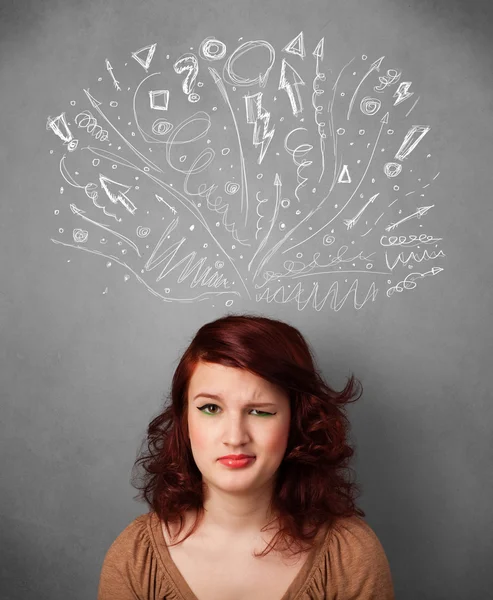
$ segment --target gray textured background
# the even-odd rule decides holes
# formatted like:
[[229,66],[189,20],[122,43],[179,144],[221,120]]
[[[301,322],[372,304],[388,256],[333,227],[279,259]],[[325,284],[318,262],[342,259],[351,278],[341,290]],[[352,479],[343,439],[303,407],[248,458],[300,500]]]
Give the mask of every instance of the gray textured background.
[[[384,285],[375,301],[356,311],[352,307],[296,310],[294,303],[279,304],[236,298],[231,310],[252,311],[284,319],[301,329],[313,347],[324,375],[337,388],[351,371],[364,383],[364,397],[349,410],[357,449],[355,467],[364,491],[361,504],[388,554],[398,599],[483,599],[492,595],[492,398],[490,387],[493,341],[491,266],[492,39],[493,7],[488,0],[452,1],[381,0],[198,2],[32,0],[2,3],[0,10],[0,167],[1,173],[0,228],[0,365],[2,478],[0,500],[0,596],[6,600],[83,600],[95,597],[102,559],[113,538],[146,507],[134,501],[129,472],[148,422],[159,410],[177,359],[198,327],[228,311],[223,300],[193,304],[161,302],[116,266],[109,270],[101,258],[51,243],[58,228],[53,209],[81,197],[62,182],[57,164],[63,150],[57,138],[45,128],[47,118],[69,109],[71,99],[88,108],[82,88],[97,89],[97,76],[107,77],[103,60],[108,57],[124,82],[123,61],[131,61],[130,51],[157,41],[162,67],[166,51],[176,57],[212,34],[235,48],[238,38],[269,40],[279,50],[303,28],[309,61],[314,45],[325,35],[325,66],[336,73],[352,56],[386,57],[406,73],[421,98],[414,115],[434,128],[426,149],[432,148],[441,174],[431,195],[430,231],[444,238],[443,273],[419,281],[417,288],[386,298]],[[251,154],[251,125],[245,138]],[[183,100],[182,119],[190,108]]]

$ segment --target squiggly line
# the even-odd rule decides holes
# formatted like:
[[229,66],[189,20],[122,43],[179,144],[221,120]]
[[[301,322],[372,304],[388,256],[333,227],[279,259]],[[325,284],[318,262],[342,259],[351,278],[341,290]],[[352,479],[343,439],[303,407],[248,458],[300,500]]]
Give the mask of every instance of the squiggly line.
[[294,129],[285,136],[284,143],[284,147],[287,153],[291,155],[294,163],[297,167],[297,180],[298,184],[295,190],[295,196],[299,202],[298,190],[302,187],[304,187],[308,178],[301,176],[301,171],[305,168],[311,165],[313,161],[304,160],[300,161],[297,160],[297,156],[301,157],[307,154],[314,147],[309,144],[299,144],[294,150],[288,147],[288,140],[292,133],[299,130],[307,131],[307,129],[303,127],[299,127]]
[[268,287],[262,294],[256,294],[256,301],[265,300],[269,303],[273,301],[284,304],[293,301],[297,304],[298,310],[303,310],[310,302],[315,310],[320,311],[328,299],[331,295],[330,308],[336,312],[341,309],[349,296],[353,293],[353,305],[356,310],[360,309],[370,300],[375,301],[378,291],[375,287],[375,282],[372,283],[364,300],[360,303],[357,302],[358,279],[356,279],[351,286],[348,292],[339,300],[339,283],[336,281],[332,284],[328,292],[319,301],[317,297],[319,289],[319,282],[314,282],[311,292],[306,300],[302,299],[302,295],[305,290],[300,282],[296,285],[292,291],[286,292],[285,287],[281,286],[272,293]]
[[256,194],[256,198],[257,202],[256,212],[259,217],[259,218],[256,223],[256,228],[255,239],[257,239],[259,231],[261,231],[262,227],[259,227],[259,222],[265,217],[259,213],[260,204],[268,202],[268,198],[261,200],[257,197],[260,193],[260,191],[259,190]]
[[326,79],[325,73],[321,73],[319,69],[319,61],[323,59],[323,37],[314,54],[316,58],[316,74],[312,86],[313,91],[312,96],[312,105],[314,109],[314,118],[320,139],[320,147],[322,167],[321,173],[318,181],[320,182],[323,176],[325,169],[325,141],[326,135],[324,129],[326,123],[318,120],[319,115],[323,110],[323,106],[316,104],[315,99],[320,95],[324,94],[324,90],[320,89],[318,85],[318,81],[325,81]]
[[84,110],[76,116],[74,120],[78,127],[86,130],[91,136],[100,141],[108,141],[108,131],[104,129],[98,124],[96,119],[89,110]]
[[[337,254],[326,264],[322,264],[318,262],[321,253],[317,252],[313,254],[313,258],[311,262],[306,264],[302,261],[295,261],[289,260],[285,261],[283,265],[285,269],[285,273],[280,273],[268,272],[269,275],[264,274],[264,284],[256,285],[256,289],[260,289],[268,283],[272,279],[292,279],[312,275],[318,275],[322,273],[318,272],[313,272],[315,268],[321,269],[334,267],[343,263],[352,263],[357,260],[367,261],[368,262],[375,253],[374,252],[366,256],[363,255],[363,251],[352,257],[344,258],[349,248],[345,244],[338,249]],[[340,273],[340,271],[326,271],[323,273]],[[367,271],[368,273],[375,274],[375,271]],[[386,273],[378,273],[381,274],[388,274]]]
[[404,257],[404,252],[399,253],[393,264],[389,264],[388,255],[385,251],[385,259],[387,267],[392,271],[399,262],[403,265],[407,265],[410,260],[420,263],[423,261],[427,261],[432,260],[446,256],[441,249],[438,253],[432,251],[428,254],[428,250],[424,250],[421,256],[417,253],[411,251],[406,260]]
[[228,224],[227,219],[230,204],[223,204],[222,200],[222,196],[217,196],[214,201],[210,200],[212,195],[218,187],[216,184],[212,184],[208,189],[205,183],[200,185],[197,192],[191,192],[188,188],[188,183],[190,176],[193,172],[200,172],[200,168],[194,168],[201,162],[204,153],[201,153],[194,162],[190,168],[186,176],[183,184],[185,193],[191,196],[197,196],[205,198],[208,208],[222,215],[222,223],[224,227],[233,237],[238,243],[244,246],[251,246],[246,240],[241,240],[238,236],[238,232],[235,226],[235,222]]
[[[385,236],[385,235],[380,238],[380,244],[385,247],[395,246],[399,246],[412,247],[422,244],[430,244],[435,243],[442,240],[444,238],[435,238],[423,233],[418,236],[413,234],[408,236],[404,235],[398,236]],[[385,243],[384,240],[388,240]]]
[[53,243],[81,250],[101,256],[113,260],[131,272],[136,278],[142,284],[155,296],[167,302],[177,302],[190,303],[196,301],[202,301],[211,299],[212,296],[217,296],[227,294],[231,294],[240,296],[239,292],[235,291],[224,291],[216,292],[208,291],[191,298],[174,298],[167,296],[163,296],[151,287],[127,264],[125,262],[114,256],[105,254],[99,251],[77,245],[65,243],[55,239],[51,238]]
[[[265,245],[271,233],[278,216],[281,197],[281,191],[282,183],[278,173],[276,173],[274,184],[276,188],[276,202],[273,216],[271,220],[270,227],[266,235],[257,249],[254,255],[248,265],[248,270],[250,270],[251,266],[257,255],[261,251]],[[258,267],[254,275],[253,279],[255,280],[258,272]]]
[[414,272],[409,274],[406,278],[395,285],[391,287],[387,290],[386,294],[389,298],[395,292],[402,292],[405,288],[406,290],[413,289],[417,286],[415,279],[419,279],[428,276],[434,276],[445,269],[438,267],[433,267],[430,271],[423,273]]

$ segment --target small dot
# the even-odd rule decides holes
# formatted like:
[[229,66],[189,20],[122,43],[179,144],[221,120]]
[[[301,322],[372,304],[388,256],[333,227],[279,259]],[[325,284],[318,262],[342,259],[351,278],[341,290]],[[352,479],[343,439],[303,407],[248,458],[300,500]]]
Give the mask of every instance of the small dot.
[[102,81],[102,77],[99,77],[98,80],[99,82]]
[[76,101],[73,100],[69,103],[73,106],[76,104]]
[[365,132],[365,130],[361,129],[359,131],[359,135],[363,135]]

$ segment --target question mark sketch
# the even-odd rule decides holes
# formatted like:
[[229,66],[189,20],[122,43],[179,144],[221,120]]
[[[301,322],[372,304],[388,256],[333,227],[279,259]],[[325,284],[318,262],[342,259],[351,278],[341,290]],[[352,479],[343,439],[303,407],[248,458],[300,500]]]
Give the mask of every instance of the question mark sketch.
[[195,55],[191,53],[184,55],[177,60],[174,65],[174,69],[177,74],[181,74],[185,71],[189,71],[182,84],[182,88],[185,94],[187,94],[189,102],[197,102],[201,97],[193,91],[197,77],[199,68],[197,59]]

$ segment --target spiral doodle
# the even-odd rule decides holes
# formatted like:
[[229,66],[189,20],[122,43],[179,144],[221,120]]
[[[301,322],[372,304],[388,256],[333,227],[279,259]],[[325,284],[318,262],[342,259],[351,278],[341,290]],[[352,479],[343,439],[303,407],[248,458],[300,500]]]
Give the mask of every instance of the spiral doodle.
[[222,59],[226,53],[226,46],[223,42],[212,37],[207,37],[209,38],[204,39],[200,46],[199,54],[201,58],[209,61],[218,60]]
[[73,238],[76,243],[84,243],[87,241],[88,237],[88,231],[78,228],[73,230]]
[[147,237],[150,233],[150,228],[148,227],[139,226],[136,231],[137,235],[139,238],[143,238]]
[[378,98],[364,97],[360,104],[360,108],[362,112],[366,115],[371,116],[375,114],[380,110],[382,102]]
[[226,183],[225,188],[225,192],[230,195],[233,195],[239,191],[240,187],[238,183],[230,181]]
[[393,162],[385,163],[384,170],[385,173],[388,178],[392,178],[398,176],[402,170],[402,165],[399,163]]

